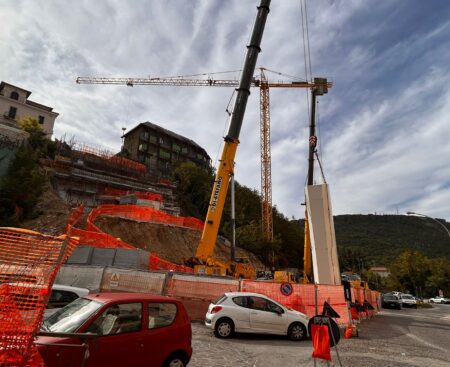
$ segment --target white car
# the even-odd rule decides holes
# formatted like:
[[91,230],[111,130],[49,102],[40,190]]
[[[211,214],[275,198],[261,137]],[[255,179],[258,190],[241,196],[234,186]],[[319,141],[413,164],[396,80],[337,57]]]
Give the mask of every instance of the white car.
[[433,298],[431,298],[429,299],[429,303],[435,303],[446,304],[450,304],[450,299],[448,298],[437,296]]
[[402,302],[402,306],[404,307],[417,308],[417,302],[416,300],[412,295],[408,294],[401,293],[400,296],[400,301]]
[[299,341],[307,338],[308,334],[307,327],[309,319],[305,314],[290,309],[261,294],[244,292],[230,292],[223,295],[214,302],[210,304],[205,319],[205,325],[213,330],[215,335],[220,338],[226,338],[231,336],[234,332],[253,333],[263,333],[281,335],[286,335],[292,340]]

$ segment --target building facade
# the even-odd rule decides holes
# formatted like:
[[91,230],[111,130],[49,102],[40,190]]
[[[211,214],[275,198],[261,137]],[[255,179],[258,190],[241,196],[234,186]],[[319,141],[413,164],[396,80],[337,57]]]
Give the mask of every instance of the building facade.
[[0,124],[14,128],[18,127],[17,121],[22,118],[29,117],[36,119],[39,123],[43,131],[49,138],[52,136],[54,124],[59,113],[54,112],[52,107],[49,107],[32,101],[28,99],[32,92],[2,81],[0,84]]
[[124,140],[122,153],[129,158],[145,164],[149,173],[160,178],[166,178],[170,177],[173,170],[178,162],[191,162],[202,168],[207,169],[211,167],[211,160],[209,156],[203,148],[193,141],[150,122],[145,122],[139,124],[123,136]]

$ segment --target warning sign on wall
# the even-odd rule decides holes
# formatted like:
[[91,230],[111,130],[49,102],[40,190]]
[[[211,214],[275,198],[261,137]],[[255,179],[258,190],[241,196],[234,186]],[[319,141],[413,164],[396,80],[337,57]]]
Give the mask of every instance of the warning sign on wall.
[[110,283],[110,287],[118,287],[119,283],[119,274],[117,273],[113,273],[111,276]]

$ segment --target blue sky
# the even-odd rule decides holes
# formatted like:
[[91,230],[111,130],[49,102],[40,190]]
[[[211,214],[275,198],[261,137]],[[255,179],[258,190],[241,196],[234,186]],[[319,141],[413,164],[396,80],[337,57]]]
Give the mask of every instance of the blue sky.
[[[64,2],[60,1],[4,0],[0,4],[0,66],[0,79],[32,91],[32,100],[52,106],[60,113],[55,128],[55,137],[74,137],[79,141],[116,150],[120,149],[122,126],[130,129],[139,122],[151,121],[194,140],[205,148],[215,162],[229,121],[225,110],[232,93],[231,89],[205,88],[93,86],[75,84],[76,76],[156,77],[197,74],[241,69],[256,11],[257,0],[202,1],[158,0]],[[387,0],[383,1],[355,0],[317,0],[308,2],[312,75],[329,77],[335,83],[327,95],[319,98],[319,151],[330,188],[334,214],[403,213],[410,210],[450,221],[450,2],[443,0]],[[271,90],[271,120],[273,203],[287,216],[303,217],[304,186],[307,170],[308,116],[306,90]],[[257,67],[261,66],[287,74],[305,78],[300,0],[272,1]],[[236,159],[236,179],[243,184],[260,190],[259,119],[259,91],[255,89],[250,96]],[[236,73],[220,76],[226,78],[238,78]],[[315,182],[320,183],[322,178],[317,173]],[[268,73],[269,78],[281,79]]]

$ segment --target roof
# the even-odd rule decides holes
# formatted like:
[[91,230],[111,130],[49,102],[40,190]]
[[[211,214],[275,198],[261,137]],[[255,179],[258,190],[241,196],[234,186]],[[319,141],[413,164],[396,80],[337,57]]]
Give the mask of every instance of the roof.
[[52,112],[53,110],[53,108],[48,106],[43,105],[39,103],[29,100],[27,100],[26,103],[27,104],[31,106],[39,108],[45,110],[49,112]]
[[180,302],[171,297],[158,295],[147,294],[141,293],[127,293],[129,292],[121,293],[112,293],[107,292],[103,293],[95,293],[84,297],[86,298],[96,300],[106,303],[107,302],[114,302],[119,301],[117,302],[128,301],[153,301],[160,302],[169,301],[173,301]]
[[200,149],[209,157],[209,156],[205,150],[205,149],[192,140],[164,128],[151,122],[147,121],[148,122],[141,123],[130,130],[128,132],[124,134],[125,137],[136,129],[141,126],[145,126],[162,133],[172,137],[178,140],[183,141]]
[[12,84],[2,81],[0,84],[0,91],[2,91],[5,86],[10,86],[14,88],[19,89],[26,92],[27,94],[27,99],[31,94],[31,92],[23,88],[21,88]]

